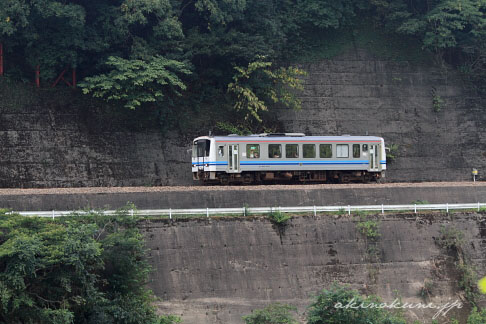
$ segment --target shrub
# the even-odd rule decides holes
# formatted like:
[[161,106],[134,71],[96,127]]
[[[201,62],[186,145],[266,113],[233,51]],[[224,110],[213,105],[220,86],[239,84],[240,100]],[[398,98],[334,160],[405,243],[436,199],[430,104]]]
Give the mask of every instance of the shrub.
[[299,324],[294,318],[291,312],[297,310],[293,306],[276,303],[268,306],[262,309],[258,309],[253,311],[251,315],[244,316],[242,317],[245,323],[246,324]]

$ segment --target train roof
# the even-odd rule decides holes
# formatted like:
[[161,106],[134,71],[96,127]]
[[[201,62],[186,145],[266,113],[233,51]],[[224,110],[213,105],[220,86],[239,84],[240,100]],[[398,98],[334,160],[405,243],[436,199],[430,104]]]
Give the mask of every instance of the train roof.
[[371,136],[352,136],[348,135],[334,136],[307,136],[299,134],[286,135],[282,136],[276,135],[260,134],[260,135],[238,136],[240,135],[218,136],[204,136],[196,138],[195,140],[200,139],[209,139],[213,138],[217,141],[246,141],[256,142],[281,141],[283,142],[288,141],[380,141],[383,139],[381,137]]

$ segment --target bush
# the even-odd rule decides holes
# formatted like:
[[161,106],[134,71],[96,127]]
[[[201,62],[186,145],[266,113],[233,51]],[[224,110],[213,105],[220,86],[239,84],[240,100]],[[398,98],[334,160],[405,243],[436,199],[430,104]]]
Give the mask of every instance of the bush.
[[295,307],[282,304],[276,303],[268,306],[263,309],[258,309],[253,311],[251,315],[243,316],[243,320],[245,321],[245,324],[299,324],[294,318],[291,313],[291,311],[296,311]]
[[476,307],[474,307],[471,312],[467,320],[467,324],[482,324],[486,323],[486,309],[482,309],[480,312]]
[[406,320],[399,315],[395,315],[389,311],[385,309],[356,307],[352,308],[345,306],[354,302],[354,305],[368,305],[372,303],[380,304],[382,301],[376,296],[363,297],[355,290],[353,290],[346,286],[342,286],[334,283],[329,290],[324,290],[314,298],[314,302],[310,305],[308,315],[308,320],[307,324],[346,324],[350,323],[357,324],[406,324]]
[[292,217],[289,215],[283,213],[278,210],[272,210],[268,215],[268,217],[270,220],[271,221],[277,225],[285,225],[287,221],[291,219]]

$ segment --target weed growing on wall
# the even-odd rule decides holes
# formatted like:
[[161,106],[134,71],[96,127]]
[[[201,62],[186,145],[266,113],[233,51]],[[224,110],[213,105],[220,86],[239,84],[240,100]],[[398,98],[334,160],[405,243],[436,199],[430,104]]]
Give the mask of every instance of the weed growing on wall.
[[290,215],[282,213],[281,211],[277,209],[278,210],[273,210],[269,213],[267,217],[269,218],[271,222],[275,224],[280,226],[284,226],[287,222],[289,220],[292,218]]
[[467,301],[473,305],[476,305],[477,300],[479,297],[479,293],[476,286],[478,277],[473,265],[469,264],[468,260],[464,252],[463,245],[464,247],[464,233],[457,229],[451,226],[442,226],[440,232],[440,237],[435,240],[438,246],[453,253],[455,260],[455,267],[460,275],[460,278],[458,284],[460,289],[462,290]]
[[359,221],[356,225],[356,227],[361,234],[366,237],[367,241],[371,241],[373,242],[377,241],[380,236],[379,229],[379,222],[376,220],[369,219],[366,215],[361,215]]

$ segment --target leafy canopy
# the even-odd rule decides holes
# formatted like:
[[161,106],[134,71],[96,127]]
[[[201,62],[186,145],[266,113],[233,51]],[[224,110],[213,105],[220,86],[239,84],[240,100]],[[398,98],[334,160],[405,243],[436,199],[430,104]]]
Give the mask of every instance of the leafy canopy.
[[56,324],[79,323],[121,323],[130,324],[141,323],[163,324],[177,323],[178,319],[172,316],[158,317],[152,305],[153,298],[150,291],[146,289],[147,276],[150,269],[145,259],[145,250],[142,237],[126,210],[121,210],[115,217],[108,217],[95,213],[85,217],[68,218],[59,220],[21,216],[0,211],[0,323],[52,323]]
[[108,73],[86,78],[84,82],[79,84],[85,94],[92,93],[93,96],[103,98],[107,100],[117,100],[122,101],[127,108],[134,109],[144,103],[151,103],[163,100],[164,95],[169,92],[180,96],[179,90],[183,90],[187,88],[178,75],[187,75],[192,74],[185,64],[174,60],[170,60],[160,56],[155,56],[146,61],[138,59],[128,60],[118,57],[109,57],[106,64],[113,69]]

